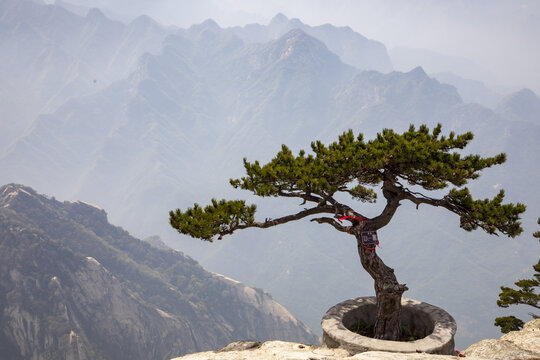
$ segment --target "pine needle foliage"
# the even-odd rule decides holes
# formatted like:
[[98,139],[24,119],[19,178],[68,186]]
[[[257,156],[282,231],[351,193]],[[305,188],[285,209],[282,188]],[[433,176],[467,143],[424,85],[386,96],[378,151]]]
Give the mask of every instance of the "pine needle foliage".
[[[527,305],[540,310],[540,294],[536,293],[536,290],[540,290],[540,258],[538,263],[532,267],[536,271],[533,275],[533,279],[523,279],[513,283],[519,288],[517,289],[501,286],[502,291],[499,295],[499,299],[496,304],[500,307],[507,308],[511,305]],[[499,317],[495,319],[495,326],[501,326],[501,333],[507,333],[511,331],[519,330],[523,328],[524,322],[520,319],[513,316],[507,316],[505,317]],[[536,231],[533,235],[536,238],[540,239],[540,231]],[[534,318],[540,318],[540,316],[533,313],[528,313]],[[537,222],[540,226],[540,217]]]
[[[464,149],[474,137],[471,131],[460,135],[450,132],[448,136],[441,135],[442,125],[438,124],[430,133],[428,126],[422,125],[417,129],[412,124],[406,132],[399,134],[390,129],[385,129],[372,140],[365,141],[361,133],[355,137],[352,130],[345,132],[334,142],[327,146],[320,141],[311,142],[311,155],[301,150],[296,157],[285,144],[271,161],[263,165],[256,161],[252,163],[243,158],[246,175],[239,179],[229,179],[233,187],[250,191],[258,196],[295,197],[317,203],[317,207],[270,222],[259,223],[254,221],[255,205],[246,206],[245,201],[212,200],[212,204],[203,209],[197,204],[184,212],[179,209],[170,212],[170,224],[181,233],[205,240],[211,241],[213,236],[231,234],[234,230],[249,227],[267,227],[319,213],[344,214],[344,209],[348,208],[350,214],[359,214],[335,200],[333,196],[339,192],[348,193],[352,198],[364,203],[374,203],[378,198],[373,188],[382,183],[385,196],[389,202],[387,189],[399,200],[410,200],[417,205],[424,204],[444,207],[460,216],[460,226],[468,232],[480,228],[491,234],[502,233],[512,237],[522,232],[518,216],[526,210],[523,204],[502,204],[504,193],[503,189],[492,199],[474,200],[465,184],[480,177],[480,170],[506,162],[505,153],[483,158],[479,155],[462,155],[455,150]],[[434,199],[407,189],[402,182],[421,187],[426,190],[438,190],[454,186],[442,199]],[[382,214],[369,223],[375,230],[387,224]],[[337,224],[326,218],[317,222],[326,222],[343,231]]]
[[231,201],[211,199],[212,204],[207,206],[203,209],[199,204],[195,203],[193,207],[184,212],[178,209],[173,213],[171,210],[170,219],[170,223],[172,227],[177,229],[181,233],[188,234],[195,238],[211,241],[213,236],[219,233],[227,232],[231,232],[240,225],[246,225],[254,222],[254,216],[256,209],[256,205],[246,206],[245,201],[239,200]]

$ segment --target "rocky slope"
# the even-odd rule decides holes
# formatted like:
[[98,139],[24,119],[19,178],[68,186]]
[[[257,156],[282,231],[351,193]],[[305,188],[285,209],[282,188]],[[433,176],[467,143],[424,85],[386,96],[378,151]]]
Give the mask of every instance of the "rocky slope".
[[105,211],[84,202],[65,203],[37,194],[32,188],[11,184],[0,188],[0,333],[0,351],[3,359],[165,359],[179,354],[221,347],[232,341],[245,338],[262,340],[275,339],[296,339],[303,342],[318,343],[317,338],[285,309],[260,289],[253,289],[227,278],[205,271],[193,260],[174,250],[160,250],[132,237],[126,232],[108,223]]
[[[444,360],[456,359],[456,356],[428,354],[424,353],[396,353],[376,351],[370,351],[353,355],[342,349],[332,349],[295,343],[279,341],[270,341],[262,344],[251,341],[243,341],[230,344],[221,350],[187,355],[173,360],[236,360],[245,359],[272,360],[276,359],[285,360],[346,360],[350,359],[371,360]],[[523,330],[511,332],[502,336],[500,340],[484,340],[473,345],[461,353],[466,358],[472,360],[540,360],[540,318],[526,324]]]

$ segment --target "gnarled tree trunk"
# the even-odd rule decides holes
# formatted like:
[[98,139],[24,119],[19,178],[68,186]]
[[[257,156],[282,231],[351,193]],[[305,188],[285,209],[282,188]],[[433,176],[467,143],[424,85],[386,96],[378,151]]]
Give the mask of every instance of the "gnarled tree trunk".
[[362,265],[374,280],[377,303],[377,312],[375,326],[375,338],[395,341],[399,341],[401,337],[401,324],[400,320],[401,306],[401,298],[403,293],[408,288],[403,284],[399,284],[394,273],[393,269],[385,265],[381,259],[377,256],[376,251],[367,249],[362,246],[361,237],[359,233],[356,234],[358,250]]

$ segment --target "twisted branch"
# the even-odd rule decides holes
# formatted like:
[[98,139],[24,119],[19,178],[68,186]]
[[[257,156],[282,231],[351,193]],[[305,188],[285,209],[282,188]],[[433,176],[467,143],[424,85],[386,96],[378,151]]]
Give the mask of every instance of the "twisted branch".
[[266,228],[286,223],[291,221],[298,220],[305,217],[312,215],[323,213],[334,213],[334,207],[329,205],[323,205],[301,211],[295,214],[285,216],[275,219],[266,219],[265,222],[254,222],[247,224],[238,225],[233,228],[219,233],[218,240],[221,240],[223,236],[231,234],[236,230],[254,227],[261,228]]
[[338,223],[335,219],[326,217],[322,217],[318,218],[314,218],[309,221],[314,221],[320,224],[323,223],[327,223],[331,225],[338,230],[342,232],[344,232],[352,234],[352,226],[343,226]]

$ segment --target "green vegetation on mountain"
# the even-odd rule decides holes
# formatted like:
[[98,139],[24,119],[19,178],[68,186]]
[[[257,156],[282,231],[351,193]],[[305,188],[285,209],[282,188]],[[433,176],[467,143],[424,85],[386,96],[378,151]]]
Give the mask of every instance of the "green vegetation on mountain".
[[294,338],[301,342],[317,343],[317,338],[261,290],[249,288],[207,271],[190,258],[177,251],[160,249],[132,237],[125,231],[108,223],[105,211],[89,204],[62,202],[40,195],[30,188],[11,184],[0,188],[0,330],[4,334],[0,339],[0,351],[3,359],[50,359],[65,358],[76,352],[90,359],[128,358],[133,359],[165,359],[191,352],[218,348],[232,341],[245,338],[261,340]]

